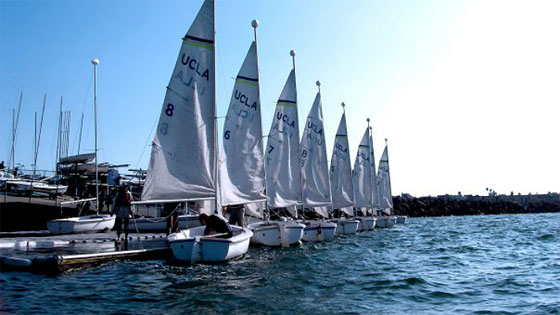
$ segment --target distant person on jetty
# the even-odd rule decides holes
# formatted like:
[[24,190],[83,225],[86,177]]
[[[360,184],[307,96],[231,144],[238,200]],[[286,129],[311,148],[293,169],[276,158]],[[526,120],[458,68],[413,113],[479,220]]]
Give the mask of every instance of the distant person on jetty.
[[128,230],[129,220],[132,214],[132,204],[133,198],[127,186],[121,186],[115,197],[113,205],[113,212],[116,216],[115,222],[117,233],[117,237],[116,242],[120,244],[120,237],[122,228],[124,222],[125,243],[128,239]]
[[199,220],[201,225],[206,226],[204,231],[204,235],[208,237],[225,238],[229,238],[233,236],[233,233],[231,227],[228,222],[226,222],[225,218],[216,215],[212,215],[208,216],[209,215],[203,213],[199,215]]
[[179,201],[174,203],[165,203],[161,215],[162,216],[166,217],[166,235],[169,235],[171,233],[175,233],[179,231],[178,220],[179,212],[178,214],[178,209],[180,205]]
[[244,223],[244,207],[243,203],[238,205],[231,205],[226,207],[226,208],[230,215],[228,224],[237,225],[241,227],[243,227]]

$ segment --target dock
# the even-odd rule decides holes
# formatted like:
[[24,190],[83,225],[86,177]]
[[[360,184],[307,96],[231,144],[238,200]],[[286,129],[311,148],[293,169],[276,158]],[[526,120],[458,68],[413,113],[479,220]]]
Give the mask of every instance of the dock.
[[87,234],[53,235],[45,234],[35,231],[29,232],[18,232],[11,235],[3,234],[0,240],[0,271],[23,271],[47,273],[58,273],[70,270],[88,267],[112,261],[123,260],[134,260],[167,259],[171,257],[171,253],[167,243],[165,234],[129,234],[127,241],[121,240],[120,244],[115,243],[115,232]]

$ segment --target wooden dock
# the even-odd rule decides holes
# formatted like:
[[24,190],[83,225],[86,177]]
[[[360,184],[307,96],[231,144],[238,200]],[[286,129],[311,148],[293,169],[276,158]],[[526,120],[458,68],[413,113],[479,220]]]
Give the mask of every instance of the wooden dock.
[[26,236],[21,233],[16,237],[0,238],[0,271],[7,271],[17,270],[22,271],[52,273],[57,273],[68,270],[87,267],[107,262],[128,259],[134,260],[167,259],[171,257],[170,249],[167,244],[165,234],[130,234],[126,242],[122,240],[120,244],[115,243],[115,233],[79,234],[52,236]]

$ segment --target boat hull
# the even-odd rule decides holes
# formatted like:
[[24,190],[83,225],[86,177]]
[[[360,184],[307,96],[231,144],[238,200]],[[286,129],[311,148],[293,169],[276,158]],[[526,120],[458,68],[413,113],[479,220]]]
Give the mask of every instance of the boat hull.
[[218,263],[225,262],[231,259],[244,255],[248,249],[251,237],[253,234],[249,229],[233,226],[234,236],[230,238],[210,238],[202,236],[206,226],[199,226],[176,233],[171,234],[168,238],[169,244],[173,254],[174,258],[178,261],[185,263]]
[[332,220],[331,222],[337,223],[336,234],[336,235],[351,234],[356,233],[358,230],[360,222],[359,220],[349,219],[341,219],[337,220]]
[[407,216],[397,216],[397,220],[396,223],[399,224],[405,224],[407,219]]
[[363,231],[370,231],[374,229],[376,225],[376,218],[370,217],[356,217],[355,219],[359,220],[360,221],[358,229],[358,231],[362,232]]
[[393,217],[378,217],[376,223],[376,227],[379,228],[390,228],[394,226],[396,224],[397,218],[392,216]]
[[[166,231],[167,223],[165,218],[141,218],[137,219],[131,219],[129,225],[129,229],[136,229],[140,232],[162,232]],[[180,215],[178,218],[178,222],[179,230],[182,230],[200,226],[200,223],[197,215]]]
[[306,224],[303,233],[302,240],[308,242],[313,242],[330,241],[334,239],[336,230],[337,224],[332,222],[318,221],[304,221],[300,223]]
[[60,234],[83,233],[93,233],[111,230],[115,223],[115,216],[107,215],[91,215],[89,216],[84,216],[53,220],[47,222],[48,227],[50,234]]
[[249,224],[248,228],[253,231],[253,237],[250,239],[252,244],[272,247],[285,246],[290,246],[299,244],[303,236],[305,226],[304,224],[287,221],[272,221],[266,222],[263,221]]

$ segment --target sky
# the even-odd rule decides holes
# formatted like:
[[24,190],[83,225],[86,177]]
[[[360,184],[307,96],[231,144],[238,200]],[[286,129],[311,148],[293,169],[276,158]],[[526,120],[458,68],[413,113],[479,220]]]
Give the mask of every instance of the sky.
[[[302,127],[317,91],[315,81],[320,79],[328,157],[342,111],[340,103],[345,101],[352,161],[367,124],[366,117],[371,118],[376,159],[380,158],[384,145],[384,138],[388,138],[393,194],[407,193],[417,196],[447,194],[485,194],[487,187],[501,193],[543,193],[560,190],[560,28],[560,1],[474,0],[391,1],[387,0],[282,0],[216,0],[216,25],[218,116],[225,116],[237,73],[253,38],[252,19],[259,19],[258,35],[263,131],[269,131],[276,102],[291,68],[290,49],[296,49],[299,119]],[[12,110],[17,108],[21,91],[23,98],[16,142],[16,162],[30,168],[33,163],[34,111],[40,116],[44,94],[47,98],[37,162],[38,169],[54,170],[59,109],[62,96],[64,110],[71,110],[70,154],[77,153],[80,118],[84,113],[81,153],[94,150],[92,58],[99,58],[98,83],[99,160],[117,164],[130,163],[132,168],[147,167],[156,122],[183,37],[201,6],[203,0],[125,1],[11,1],[1,0],[0,8],[0,160],[8,160],[11,146]]]

